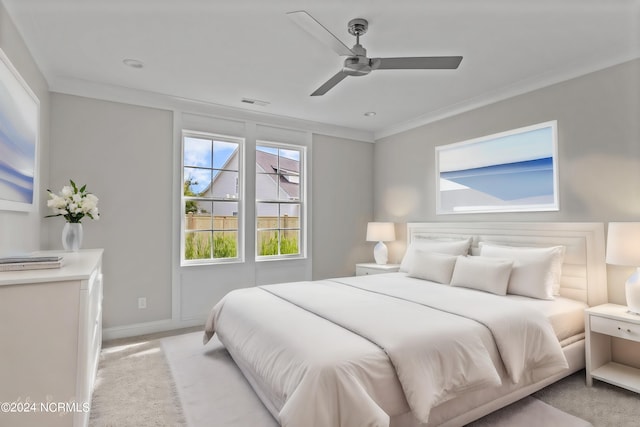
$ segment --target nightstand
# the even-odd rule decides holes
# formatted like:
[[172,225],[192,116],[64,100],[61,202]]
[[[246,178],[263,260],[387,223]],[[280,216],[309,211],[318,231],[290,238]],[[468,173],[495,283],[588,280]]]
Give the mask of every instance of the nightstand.
[[360,263],[356,265],[356,276],[368,275],[386,273],[395,272],[399,271],[400,265],[398,264],[386,264],[382,265],[374,263]]
[[604,304],[590,308],[585,311],[586,359],[586,381],[588,386],[592,385],[594,378],[635,392],[640,393],[640,369],[613,362],[611,355],[611,338],[615,337],[640,343],[640,315],[629,313],[626,306],[611,304]]

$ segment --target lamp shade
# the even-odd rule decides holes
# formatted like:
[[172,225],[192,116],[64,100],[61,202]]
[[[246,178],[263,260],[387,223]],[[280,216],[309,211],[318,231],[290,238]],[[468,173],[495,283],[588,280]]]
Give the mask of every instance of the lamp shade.
[[607,240],[606,261],[609,264],[627,266],[640,267],[640,222],[610,222],[608,226]]
[[395,240],[395,228],[394,223],[388,222],[368,222],[367,228],[366,241],[391,241]]

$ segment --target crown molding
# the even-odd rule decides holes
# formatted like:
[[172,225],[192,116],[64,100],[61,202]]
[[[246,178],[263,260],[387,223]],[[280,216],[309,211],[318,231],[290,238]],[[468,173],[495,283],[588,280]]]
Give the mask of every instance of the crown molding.
[[593,73],[640,58],[640,50],[634,53],[582,67],[573,67],[562,72],[550,72],[506,86],[496,91],[430,112],[415,118],[385,128],[375,132],[374,137],[375,141],[457,115],[511,98]]
[[374,136],[373,132],[290,117],[241,109],[199,100],[179,97],[167,94],[141,90],[127,87],[93,82],[81,79],[56,77],[49,80],[49,87],[51,92],[78,96],[153,108],[207,115],[229,119],[251,121],[255,123],[287,128],[330,136],[374,143]]

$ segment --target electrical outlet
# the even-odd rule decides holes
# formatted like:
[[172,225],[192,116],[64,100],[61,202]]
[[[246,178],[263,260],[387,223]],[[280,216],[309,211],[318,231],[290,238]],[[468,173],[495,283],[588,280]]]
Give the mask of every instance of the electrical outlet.
[[138,298],[138,308],[141,309],[146,309],[147,307],[147,302],[146,297],[142,297]]

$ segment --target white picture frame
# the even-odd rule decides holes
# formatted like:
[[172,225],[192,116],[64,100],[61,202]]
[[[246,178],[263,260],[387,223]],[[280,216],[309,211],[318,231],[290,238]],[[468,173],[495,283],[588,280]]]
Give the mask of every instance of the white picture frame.
[[38,189],[38,154],[40,114],[40,103],[38,98],[18,72],[2,49],[0,49],[0,210],[23,211],[35,211],[39,194]]
[[452,214],[506,212],[559,211],[557,144],[557,121],[554,120],[456,143],[435,147],[436,215]]

